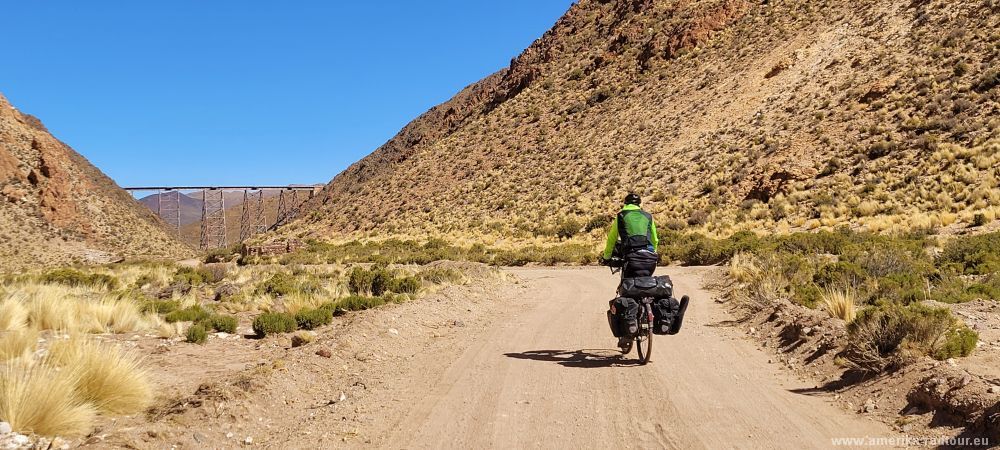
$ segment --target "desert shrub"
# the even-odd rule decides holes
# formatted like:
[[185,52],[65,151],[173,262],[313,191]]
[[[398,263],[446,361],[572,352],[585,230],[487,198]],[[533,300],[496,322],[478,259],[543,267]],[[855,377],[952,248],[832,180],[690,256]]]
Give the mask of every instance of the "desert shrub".
[[369,309],[383,305],[387,303],[386,299],[382,297],[369,297],[356,295],[352,295],[337,301],[334,305],[334,309],[345,311],[357,311]]
[[296,330],[297,324],[295,319],[292,315],[285,313],[262,313],[255,318],[252,325],[253,330],[257,335],[262,337],[271,334],[284,333],[288,333]]
[[240,253],[238,246],[231,246],[212,250],[207,253],[203,260],[206,264],[217,263],[221,263],[229,261],[237,254]]
[[60,268],[42,274],[39,278],[40,283],[59,284],[71,286],[79,286],[102,287],[110,289],[115,289],[118,285],[118,280],[113,276],[105,274],[95,273],[85,273],[78,270],[67,268]]
[[935,359],[944,360],[949,358],[962,357],[968,356],[976,348],[979,338],[978,333],[965,326],[950,330],[944,337],[944,340],[940,347],[936,350],[933,356]]
[[180,267],[173,276],[173,283],[191,286],[198,286],[209,282],[213,276],[212,273],[202,268]]
[[566,217],[559,221],[556,226],[555,231],[556,236],[563,239],[568,239],[574,236],[580,232],[582,228],[582,224],[574,218],[570,217]]
[[903,364],[905,356],[900,353],[900,348],[908,334],[908,326],[901,307],[897,305],[893,305],[888,308],[881,307],[869,308],[862,311],[848,327],[848,343],[842,356],[857,369],[868,372],[880,372],[896,368]]
[[858,265],[850,262],[838,261],[839,262],[824,265],[819,268],[813,278],[813,282],[819,286],[825,288],[846,288],[857,289],[862,285],[867,277],[866,272]]
[[332,312],[330,309],[322,308],[311,310],[303,310],[294,315],[298,328],[306,330],[312,330],[318,327],[327,325],[332,322]]
[[355,294],[370,293],[376,276],[375,271],[359,267],[355,267],[350,271],[348,278],[348,288],[351,293]]
[[956,276],[947,276],[940,281],[930,292],[930,299],[944,303],[963,303],[979,299],[1000,299],[1000,278],[994,276],[989,280],[985,282],[973,281],[968,281]]
[[188,308],[180,310],[176,310],[166,315],[164,318],[168,323],[181,322],[199,322],[211,318],[211,313],[199,305],[195,305]]
[[142,303],[141,311],[146,313],[167,314],[174,312],[180,307],[180,303],[175,300],[153,300],[149,299]]
[[389,291],[391,292],[403,294],[416,294],[421,285],[420,280],[415,277],[407,276],[409,277],[394,278],[389,285]]
[[979,336],[955,318],[948,309],[931,307],[920,304],[904,306],[897,303],[885,302],[862,311],[848,327],[848,345],[842,356],[858,369],[870,372],[879,372],[898,368],[916,357],[924,355],[940,359],[958,356],[966,356],[974,349]]
[[210,324],[211,328],[218,332],[222,332],[232,334],[237,332],[238,320],[236,317],[227,315],[215,315],[210,317],[206,322]]
[[610,224],[613,219],[612,215],[604,214],[598,214],[591,217],[583,226],[583,231],[588,233],[595,230],[603,230],[607,228]]
[[295,293],[312,294],[320,291],[321,287],[319,281],[308,275],[297,276],[283,272],[279,272],[274,274],[267,280],[257,287],[256,293],[264,295],[287,296]]
[[992,69],[980,76],[973,85],[973,90],[979,93],[984,93],[992,89],[997,86],[1000,86],[1000,69]]
[[207,341],[207,331],[205,327],[201,324],[194,324],[189,327],[186,333],[186,341],[190,343],[203,344]]
[[1000,232],[979,235],[955,238],[945,245],[939,257],[939,264],[952,264],[966,274],[986,274],[1000,272]]
[[797,303],[810,308],[815,308],[822,300],[824,291],[817,285],[810,283],[798,284],[794,286],[792,300]]
[[464,276],[460,271],[452,269],[433,268],[420,271],[416,276],[422,281],[434,284],[444,284],[449,283],[456,284],[461,282],[464,280]]

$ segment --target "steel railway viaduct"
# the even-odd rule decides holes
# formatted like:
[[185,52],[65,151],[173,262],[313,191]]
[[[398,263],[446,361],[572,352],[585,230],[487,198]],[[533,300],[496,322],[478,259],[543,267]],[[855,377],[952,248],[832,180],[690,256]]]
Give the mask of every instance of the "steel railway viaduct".
[[[194,192],[193,198],[202,202],[201,215],[200,248],[207,249],[226,247],[231,242],[227,242],[226,203],[225,192],[243,192],[243,198],[239,241],[241,242],[253,236],[278,227],[288,222],[298,214],[302,203],[315,195],[324,185],[251,186],[247,186],[144,186],[123,188],[131,193],[149,192],[157,194],[156,214],[180,237],[181,224],[181,199],[185,191]],[[265,207],[265,192],[277,195],[277,213],[273,223],[268,223]]]

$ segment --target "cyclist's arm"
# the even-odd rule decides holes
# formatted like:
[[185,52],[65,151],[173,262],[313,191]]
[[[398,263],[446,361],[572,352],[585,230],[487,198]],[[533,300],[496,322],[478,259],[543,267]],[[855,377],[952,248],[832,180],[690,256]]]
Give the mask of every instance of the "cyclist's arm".
[[651,223],[651,242],[654,248],[654,251],[659,251],[659,241],[655,219]]
[[618,237],[617,220],[612,222],[611,227],[608,233],[605,249],[603,255],[604,259],[610,259],[612,256],[614,248],[617,243]]

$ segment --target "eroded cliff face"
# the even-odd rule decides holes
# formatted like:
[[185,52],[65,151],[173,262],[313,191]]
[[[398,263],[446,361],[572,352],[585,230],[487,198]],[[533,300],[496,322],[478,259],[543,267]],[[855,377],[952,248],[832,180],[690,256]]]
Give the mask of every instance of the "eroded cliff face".
[[76,152],[52,136],[39,120],[15,109],[4,97],[0,95],[0,242],[0,270],[12,270],[73,262],[99,262],[137,256],[162,257],[178,257],[190,254],[191,250],[174,240],[166,231],[156,217]]

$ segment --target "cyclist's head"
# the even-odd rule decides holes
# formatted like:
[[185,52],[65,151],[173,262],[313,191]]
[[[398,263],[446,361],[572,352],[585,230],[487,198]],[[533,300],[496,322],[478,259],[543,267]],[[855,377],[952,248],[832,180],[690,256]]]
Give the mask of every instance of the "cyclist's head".
[[629,193],[625,198],[624,203],[627,205],[635,205],[637,206],[641,204],[641,198],[638,194],[634,193]]

